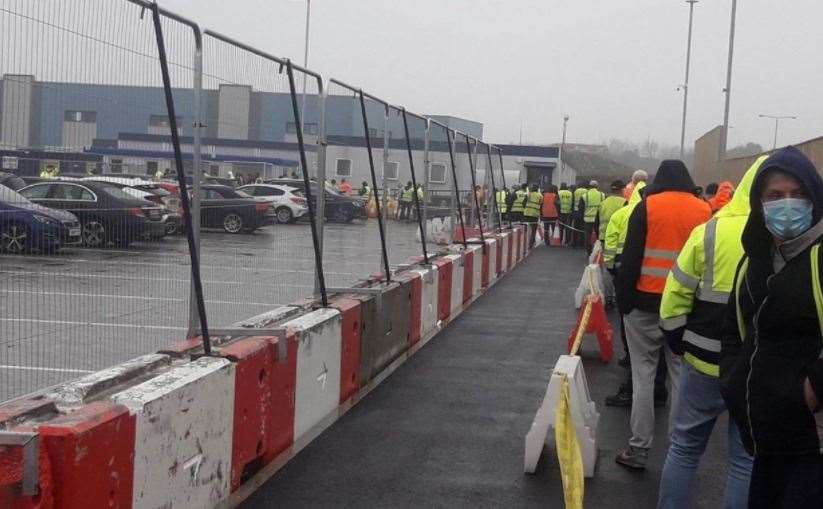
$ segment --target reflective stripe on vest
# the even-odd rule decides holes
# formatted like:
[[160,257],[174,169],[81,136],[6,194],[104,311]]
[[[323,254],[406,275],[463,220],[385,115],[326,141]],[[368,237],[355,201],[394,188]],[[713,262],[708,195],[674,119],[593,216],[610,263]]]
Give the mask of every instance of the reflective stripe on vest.
[[524,216],[529,217],[539,217],[541,208],[542,194],[536,191],[534,191],[528,194],[524,211]]
[[413,191],[411,188],[404,190],[401,197],[401,201],[404,202],[412,202],[413,200]]
[[679,253],[694,228],[709,219],[711,215],[707,205],[689,192],[668,191],[649,196],[646,200],[646,232],[645,247],[640,276],[637,283],[637,290],[649,293],[662,294],[668,274],[675,264]]
[[515,198],[512,207],[512,212],[524,212],[525,202],[527,196],[526,192],[521,189],[515,192]]
[[587,191],[587,189],[583,188],[579,188],[574,191],[573,198],[573,211],[578,211],[578,208],[581,197],[585,195]]
[[598,214],[600,205],[603,200],[603,195],[598,189],[590,189],[585,193],[584,198],[585,204],[586,206],[584,212],[584,221],[587,223],[594,223]]
[[[823,335],[823,288],[821,287],[820,276],[819,258],[820,244],[815,244],[810,251],[810,256],[812,287],[812,291],[817,312],[817,317],[821,335]],[[748,267],[748,258],[744,258],[739,271],[735,289],[736,298],[735,302],[738,330],[741,340],[745,341],[747,332],[746,325],[743,319],[742,309],[740,303],[740,292]]]
[[501,190],[496,192],[496,200],[499,213],[507,213],[507,198],[508,192]]
[[558,193],[560,204],[560,214],[568,214],[572,212],[572,208],[573,196],[571,191],[567,190],[560,190]]

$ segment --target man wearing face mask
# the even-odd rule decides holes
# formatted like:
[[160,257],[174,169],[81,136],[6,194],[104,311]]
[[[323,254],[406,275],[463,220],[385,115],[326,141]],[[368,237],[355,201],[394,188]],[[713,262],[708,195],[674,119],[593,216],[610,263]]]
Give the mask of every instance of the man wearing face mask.
[[818,508],[823,506],[823,420],[819,411],[823,393],[823,360],[820,356],[823,324],[823,292],[821,288],[819,248],[823,231],[823,181],[810,161],[795,147],[787,147],[776,152],[763,163],[754,180],[750,194],[751,212],[741,237],[745,255],[738,269],[723,326],[720,362],[721,391],[731,415],[738,426],[744,446],[754,458],[749,495],[749,508]]

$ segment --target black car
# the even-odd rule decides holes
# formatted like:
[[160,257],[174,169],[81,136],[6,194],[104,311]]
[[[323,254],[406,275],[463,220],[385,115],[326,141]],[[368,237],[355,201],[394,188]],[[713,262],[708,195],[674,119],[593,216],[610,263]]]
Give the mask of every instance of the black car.
[[[337,222],[350,222],[355,219],[367,219],[367,210],[364,201],[359,198],[344,195],[328,187],[325,189],[325,198],[324,217],[329,220]],[[296,188],[305,194],[305,182],[301,179],[274,179],[266,181],[267,183],[290,186]],[[318,185],[316,181],[311,181],[312,204],[316,204]]]
[[162,237],[165,233],[165,226],[162,216],[163,209],[148,201],[133,197],[115,186],[107,183],[90,181],[43,181],[25,187],[18,192],[34,203],[71,212],[81,221],[83,243],[89,247],[105,247],[110,243],[126,248],[131,242],[149,237],[155,238]]
[[227,186],[211,184],[203,184],[201,188],[201,226],[209,228],[220,228],[229,233],[235,234],[243,232],[250,233],[261,227],[274,222],[275,211],[271,201],[266,199],[257,199],[245,194],[238,192]]

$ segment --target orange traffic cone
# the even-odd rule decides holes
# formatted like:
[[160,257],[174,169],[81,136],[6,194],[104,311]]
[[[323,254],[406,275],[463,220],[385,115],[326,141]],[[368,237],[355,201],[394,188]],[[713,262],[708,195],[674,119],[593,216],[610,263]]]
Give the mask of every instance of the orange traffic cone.
[[560,224],[557,220],[553,229],[553,233],[550,242],[550,246],[554,247],[558,247],[562,245],[562,242],[560,234]]

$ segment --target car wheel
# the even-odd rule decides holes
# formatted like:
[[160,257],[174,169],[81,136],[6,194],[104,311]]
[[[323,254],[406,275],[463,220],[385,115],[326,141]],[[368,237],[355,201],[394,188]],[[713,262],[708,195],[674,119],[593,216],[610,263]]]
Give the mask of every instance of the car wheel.
[[281,207],[276,210],[276,218],[278,223],[283,224],[291,223],[294,219],[292,211],[287,207]]
[[243,219],[239,214],[233,213],[225,215],[222,222],[223,228],[227,233],[235,234],[240,233],[243,229]]
[[19,254],[26,251],[29,239],[29,230],[25,225],[17,224],[9,224],[3,226],[0,230],[0,251],[15,254]]
[[82,239],[85,246],[94,248],[105,247],[107,240],[107,234],[105,226],[99,221],[94,219],[90,219],[83,224],[82,233]]

